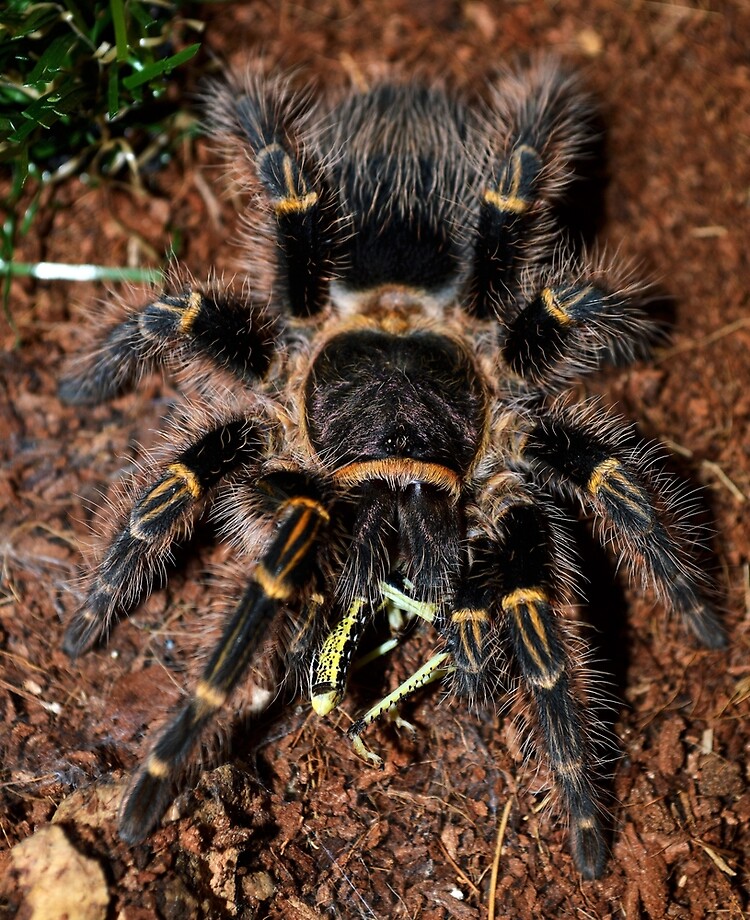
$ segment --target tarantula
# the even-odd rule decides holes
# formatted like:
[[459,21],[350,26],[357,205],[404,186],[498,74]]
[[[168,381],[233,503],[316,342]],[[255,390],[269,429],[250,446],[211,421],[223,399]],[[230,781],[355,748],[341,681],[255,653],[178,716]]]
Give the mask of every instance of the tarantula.
[[132,610],[157,581],[177,540],[187,536],[198,514],[209,506],[253,557],[245,588],[190,697],[160,733],[126,793],[119,834],[131,844],[142,840],[161,819],[192,750],[283,619],[295,624],[282,667],[309,670],[313,708],[324,715],[339,704],[364,630],[384,609],[427,620],[440,636],[440,649],[415,674],[353,724],[349,732],[360,755],[377,764],[360,737],[365,728],[431,679],[442,678],[459,695],[499,697],[511,674],[535,713],[536,734],[569,824],[573,860],[586,879],[600,876],[606,856],[592,727],[582,680],[585,674],[564,612],[578,579],[564,511],[572,499],[593,515],[604,539],[613,542],[631,575],[681,616],[705,646],[720,647],[725,639],[688,546],[694,538],[676,488],[626,426],[594,401],[575,401],[570,384],[607,362],[628,362],[643,353],[651,337],[644,289],[603,260],[587,257],[558,217],[596,140],[594,108],[575,78],[547,59],[497,77],[481,100],[469,104],[441,88],[400,81],[382,82],[325,104],[298,97],[285,79],[253,74],[210,91],[210,130],[245,153],[278,254],[270,293],[252,275],[240,292],[216,283],[175,285],[101,334],[97,349],[63,380],[61,396],[72,403],[101,402],[134,383],[147,368],[209,364],[233,380],[232,389],[201,387],[200,417],[136,496],[90,578],[85,601],[68,626],[64,649],[74,657],[101,641],[117,617]]

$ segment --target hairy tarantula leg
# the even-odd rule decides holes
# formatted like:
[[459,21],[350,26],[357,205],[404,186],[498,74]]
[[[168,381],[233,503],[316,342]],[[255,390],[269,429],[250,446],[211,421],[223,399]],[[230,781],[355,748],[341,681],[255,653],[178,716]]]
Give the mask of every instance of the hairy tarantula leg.
[[165,293],[109,330],[88,357],[78,363],[60,385],[59,394],[64,401],[74,404],[93,404],[114,397],[136,382],[140,375],[170,361],[179,352],[204,356],[217,367],[227,371],[249,384],[266,374],[278,334],[277,326],[267,312],[244,296],[227,291],[189,287],[177,294]]
[[507,304],[516,294],[519,271],[528,255],[527,250],[533,230],[541,229],[543,238],[549,230],[548,206],[558,197],[573,173],[574,162],[593,141],[590,104],[574,80],[549,61],[539,63],[523,74],[506,78],[507,88],[497,87],[489,108],[490,128],[509,125],[505,156],[494,165],[492,176],[481,195],[473,271],[473,312],[480,317],[494,317],[499,306]]
[[502,347],[503,357],[510,368],[521,377],[543,385],[564,382],[574,373],[579,376],[585,372],[594,370],[605,361],[632,360],[638,352],[644,351],[652,329],[638,304],[623,294],[609,291],[584,279],[577,281],[561,281],[543,286],[517,315],[509,322]]
[[128,790],[120,817],[119,832],[122,839],[131,844],[142,841],[161,818],[172,796],[175,777],[205,727],[213,718],[242,678],[280,608],[294,598],[308,583],[317,557],[320,537],[329,520],[329,513],[311,488],[309,495],[296,495],[283,502],[276,513],[275,536],[259,560],[249,585],[231,617],[191,698],[162,733]]
[[326,298],[326,264],[328,260],[325,250],[321,194],[302,165],[302,160],[289,149],[284,128],[283,100],[276,97],[272,89],[258,87],[241,93],[228,103],[222,100],[223,107],[229,111],[231,130],[250,144],[259,181],[265,189],[276,220],[279,242],[284,257],[278,280],[293,315],[306,316],[319,312]]
[[703,575],[685,550],[679,532],[687,529],[676,508],[670,508],[670,491],[644,476],[646,459],[638,451],[617,449],[624,432],[606,434],[606,428],[594,418],[578,420],[569,413],[562,412],[548,423],[538,425],[530,433],[524,447],[525,456],[532,460],[537,470],[551,476],[558,485],[572,487],[583,503],[591,508],[620,548],[622,556],[633,573],[652,586],[662,601],[678,612],[700,641],[709,648],[721,648],[726,642],[724,630],[715,612],[702,595]]
[[[347,733],[357,754],[374,766],[382,768],[383,764],[382,758],[368,749],[360,737],[368,726],[385,715],[395,712],[399,703],[433,681],[441,679],[452,671],[453,667],[449,664],[450,656],[449,652],[441,652],[434,655],[422,666],[394,690],[369,710],[349,728]],[[408,726],[413,732],[413,727],[399,719],[400,724]]]
[[315,647],[318,635],[318,625],[321,620],[323,607],[326,601],[324,594],[319,591],[315,590],[307,598],[302,608],[301,615],[295,624],[294,633],[289,642],[285,651],[285,660],[288,672],[297,673],[309,659],[309,655]]
[[537,715],[541,743],[547,755],[556,786],[570,820],[570,842],[575,865],[586,879],[600,877],[605,859],[605,845],[600,825],[598,797],[592,779],[593,763],[584,716],[572,686],[574,671],[566,646],[559,615],[555,612],[551,581],[554,576],[552,536],[546,517],[533,504],[519,504],[506,510],[499,522],[505,536],[498,547],[502,592],[500,603],[523,684],[528,687]]
[[495,605],[497,590],[497,549],[493,541],[484,536],[475,536],[470,542],[471,564],[467,573],[460,583],[447,615],[442,618],[439,627],[451,652],[455,666],[456,691],[463,696],[474,697],[482,685],[493,647],[491,641],[496,625],[492,610]]
[[538,184],[543,165],[539,152],[530,144],[519,139],[504,162],[500,164],[495,179],[483,192],[477,231],[477,241],[474,270],[475,293],[472,308],[476,315],[484,318],[494,315],[493,306],[506,302],[515,285],[522,246],[526,239],[530,221],[528,215],[536,202]]
[[192,445],[175,454],[162,468],[151,485],[141,493],[123,525],[111,543],[93,576],[84,604],[75,614],[66,632],[63,647],[68,655],[77,656],[99,641],[109,628],[113,616],[136,605],[147,592],[156,572],[162,568],[175,538],[183,533],[212,488],[230,472],[255,460],[263,446],[254,425],[244,418],[227,422],[205,433]]

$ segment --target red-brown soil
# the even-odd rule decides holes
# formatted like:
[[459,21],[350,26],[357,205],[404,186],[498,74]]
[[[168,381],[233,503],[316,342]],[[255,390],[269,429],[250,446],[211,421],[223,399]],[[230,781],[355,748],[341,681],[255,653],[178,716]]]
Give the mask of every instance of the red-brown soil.
[[[534,760],[525,764],[514,726],[487,705],[474,712],[431,689],[406,711],[419,730],[415,740],[378,727],[371,739],[387,760],[384,772],[369,769],[354,756],[344,735],[350,716],[424,657],[432,639],[418,637],[385,662],[383,680],[363,677],[338,716],[318,721],[303,700],[288,706],[179,800],[179,809],[145,845],[131,850],[118,841],[113,827],[122,780],[143,754],[143,732],[175,697],[190,628],[212,604],[205,572],[232,554],[206,537],[184,570],[116,630],[108,647],[71,663],[60,650],[63,625],[75,607],[74,581],[91,535],[92,509],[132,465],[175,395],[170,386],[150,378],[136,392],[90,410],[63,406],[55,392],[64,359],[81,347],[85,310],[106,294],[94,286],[14,280],[11,307],[15,331],[1,320],[0,427],[0,721],[0,873],[0,916],[54,917],[35,902],[40,888],[75,897],[73,915],[138,920],[152,917],[389,918],[481,918],[494,897],[495,918],[746,917],[750,840],[747,753],[750,746],[750,598],[748,510],[750,506],[750,9],[744,0],[720,2],[417,0],[303,0],[295,2],[206,5],[205,49],[236,65],[259,50],[324,81],[358,80],[383,64],[473,84],[521,51],[550,49],[578,68],[601,102],[609,143],[601,243],[641,263],[674,299],[673,337],[650,362],[605,374],[590,387],[674,451],[672,468],[701,487],[715,534],[713,568],[731,641],[724,652],[701,651],[651,600],[639,597],[590,539],[583,540],[596,668],[614,676],[605,690],[616,700],[612,726],[620,757],[613,762],[611,858],[601,881],[581,882],[567,851],[565,830],[545,807]],[[152,265],[177,237],[182,261],[199,277],[213,266],[232,274],[238,258],[233,200],[218,195],[216,159],[204,141],[185,147],[143,193],[120,185],[93,189],[74,179],[57,189],[22,244],[19,261]],[[497,881],[491,874],[504,815]],[[32,849],[10,850],[27,839]]]

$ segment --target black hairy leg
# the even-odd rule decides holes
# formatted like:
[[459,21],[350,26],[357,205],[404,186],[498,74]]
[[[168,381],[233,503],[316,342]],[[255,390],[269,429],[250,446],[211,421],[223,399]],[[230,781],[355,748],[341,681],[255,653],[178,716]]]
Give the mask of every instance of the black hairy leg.
[[[301,603],[299,597],[310,584],[318,558],[320,542],[330,520],[329,512],[321,499],[319,486],[300,474],[297,494],[281,498],[273,518],[273,536],[254,569],[250,583],[229,619],[224,631],[189,700],[163,731],[126,794],[120,818],[120,835],[126,842],[135,843],[143,839],[160,820],[174,793],[174,786],[185,760],[197,743],[204,729],[215,717],[246,672],[260,645],[268,634],[279,611],[289,603]],[[274,493],[273,480],[270,476],[260,487],[268,497],[269,485]]]
[[[576,685],[585,684],[585,675],[569,650],[568,628],[559,611],[559,596],[564,593],[570,570],[570,560],[558,561],[566,539],[554,528],[532,493],[518,487],[516,495],[507,500],[492,529],[475,536],[469,546],[470,559],[450,604],[433,604],[413,597],[421,576],[417,571],[408,581],[409,595],[392,585],[379,584],[389,602],[433,624],[446,639],[445,648],[435,653],[399,686],[358,718],[347,732],[359,756],[376,766],[382,766],[382,759],[365,746],[362,735],[375,721],[395,712],[399,704],[431,682],[448,676],[455,691],[470,698],[492,699],[500,686],[508,686],[501,673],[514,663],[521,686],[532,701],[539,745],[551,770],[563,813],[570,823],[571,850],[577,867],[586,879],[600,876],[606,853],[602,824],[603,809],[596,783],[596,764],[583,707],[576,694]],[[361,634],[363,606],[354,604],[325,643],[317,664],[345,676],[354,650],[351,636]],[[321,708],[315,695],[313,705],[322,715],[339,703],[346,686],[342,678],[333,701],[332,687],[326,687],[332,706]],[[441,549],[433,544],[426,552],[439,559]]]
[[603,363],[628,363],[645,354],[656,332],[643,307],[646,293],[645,286],[623,280],[616,284],[608,279],[606,267],[595,266],[587,268],[570,263],[554,269],[545,281],[534,286],[516,314],[507,324],[502,336],[502,354],[509,368],[524,379],[550,390],[559,389],[571,380],[596,371]]
[[694,537],[679,509],[679,495],[673,482],[649,476],[649,455],[643,448],[625,446],[629,433],[593,407],[586,411],[559,407],[529,433],[524,449],[537,477],[545,477],[559,488],[570,491],[595,513],[607,536],[613,540],[628,568],[643,585],[652,588],[669,609],[675,610],[704,645],[711,648],[722,648],[726,641],[724,631],[714,610],[704,595],[704,577],[684,545],[684,539]]
[[571,658],[565,624],[557,608],[562,576],[555,563],[556,547],[565,542],[551,529],[549,520],[536,502],[528,501],[508,507],[498,521],[498,572],[501,589],[499,602],[502,613],[501,629],[507,636],[522,686],[530,696],[537,719],[538,739],[552,774],[564,813],[570,822],[570,846],[577,868],[586,879],[598,878],[603,868],[606,853],[601,824],[601,806],[595,782],[595,761],[583,708],[576,698],[575,682],[583,677]]
[[267,310],[228,290],[189,287],[174,295],[166,292],[103,333],[93,351],[82,360],[77,360],[59,387],[60,397],[71,404],[94,404],[114,397],[135,384],[143,374],[160,366],[171,365],[198,357],[206,357],[216,368],[224,370],[248,384],[252,384],[267,372],[278,335],[277,324]]
[[555,237],[550,207],[559,201],[575,173],[578,161],[590,154],[594,139],[593,108],[575,78],[541,61],[532,68],[523,81],[509,75],[497,85],[484,116],[487,120],[487,130],[496,134],[503,153],[493,150],[481,194],[473,272],[473,298],[470,309],[478,316],[491,317],[499,314],[517,299],[522,271],[530,258],[538,258]]
[[141,491],[91,576],[85,601],[68,626],[63,647],[70,656],[78,655],[98,642],[108,632],[113,618],[129,611],[149,593],[155,579],[161,576],[174,542],[188,532],[194,519],[218,483],[229,475],[256,462],[262,446],[256,424],[246,419],[232,419],[197,436],[191,444],[168,457],[155,472],[150,485]]
[[499,590],[497,563],[497,542],[485,533],[474,534],[468,545],[468,558],[457,589],[450,605],[443,605],[436,624],[444,636],[454,664],[453,685],[455,692],[468,699],[492,697],[490,689],[506,663],[498,649],[498,631],[496,600]]
[[257,178],[264,190],[274,217],[281,254],[277,275],[277,291],[293,316],[307,316],[317,313],[325,304],[327,281],[330,274],[330,205],[326,207],[328,192],[318,172],[312,175],[290,137],[301,112],[279,84],[271,86],[250,77],[245,83],[231,89],[218,87],[211,104],[219,109],[215,114],[223,130],[240,137],[248,147],[254,161]]

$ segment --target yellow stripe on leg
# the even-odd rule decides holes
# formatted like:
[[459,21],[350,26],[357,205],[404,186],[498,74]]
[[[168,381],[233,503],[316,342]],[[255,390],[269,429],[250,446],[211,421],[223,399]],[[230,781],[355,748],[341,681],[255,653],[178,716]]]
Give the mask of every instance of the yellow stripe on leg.
[[216,710],[222,707],[226,700],[227,696],[225,692],[202,679],[198,682],[195,693],[196,700],[207,707]]
[[502,597],[501,605],[506,612],[525,605],[549,604],[549,596],[546,591],[540,588],[520,588]]
[[273,208],[276,215],[281,216],[294,213],[303,213],[311,209],[317,204],[319,195],[315,192],[311,192],[303,196],[291,196],[280,199],[273,203]]
[[627,470],[617,458],[611,457],[599,463],[593,471],[586,485],[587,490],[593,497],[620,505],[637,519],[642,530],[642,536],[652,530],[655,523],[652,503],[647,493],[632,479]]
[[292,588],[284,583],[283,579],[275,576],[268,571],[263,564],[259,563],[256,567],[253,573],[254,580],[259,584],[266,596],[274,600],[285,601],[289,599],[293,592]]

